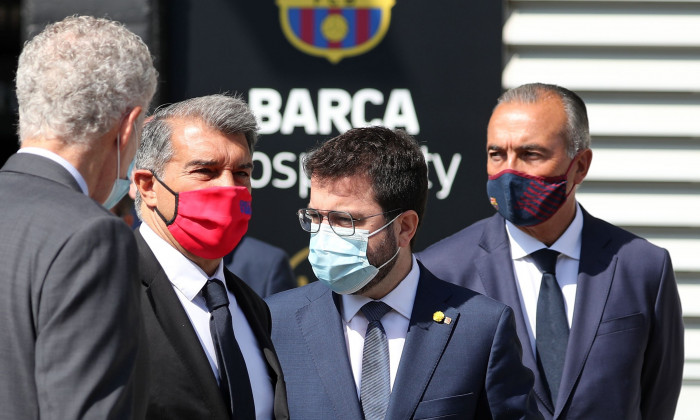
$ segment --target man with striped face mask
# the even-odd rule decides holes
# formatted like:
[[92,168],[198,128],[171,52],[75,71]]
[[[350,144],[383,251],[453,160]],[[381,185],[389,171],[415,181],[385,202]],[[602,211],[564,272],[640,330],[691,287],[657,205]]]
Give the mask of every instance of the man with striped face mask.
[[683,328],[679,296],[668,252],[633,234],[592,216],[576,201],[576,188],[586,177],[593,158],[586,105],[577,94],[560,86],[533,83],[511,89],[500,97],[488,125],[486,147],[487,195],[498,214],[474,224],[428,248],[418,256],[426,266],[458,285],[474,289],[510,306],[515,311],[518,335],[525,348],[522,361],[535,373],[534,389],[540,410],[546,419],[673,419],[682,381],[683,361]]

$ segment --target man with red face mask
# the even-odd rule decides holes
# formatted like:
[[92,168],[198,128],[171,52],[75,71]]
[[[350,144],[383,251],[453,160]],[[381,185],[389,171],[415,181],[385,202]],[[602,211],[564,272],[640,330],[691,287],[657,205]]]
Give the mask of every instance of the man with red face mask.
[[683,325],[677,286],[668,252],[626,231],[591,216],[575,200],[575,190],[587,174],[592,158],[586,104],[574,93],[557,85],[529,84],[509,90],[501,96],[489,122],[487,137],[487,193],[498,214],[474,224],[428,248],[417,257],[436,275],[487,295],[513,307],[518,335],[524,347],[523,363],[535,373],[535,391],[539,408],[546,419],[672,419],[681,387],[683,359]]
[[243,100],[225,95],[212,95],[187,100],[157,111],[145,126],[141,146],[138,150],[133,178],[137,187],[136,208],[142,223],[136,235],[139,252],[143,295],[142,307],[149,349],[151,382],[147,418],[190,419],[288,419],[284,380],[269,336],[271,324],[268,307],[250,288],[223,266],[222,258],[233,250],[246,232],[251,213],[250,181],[253,148],[257,138],[255,118]]

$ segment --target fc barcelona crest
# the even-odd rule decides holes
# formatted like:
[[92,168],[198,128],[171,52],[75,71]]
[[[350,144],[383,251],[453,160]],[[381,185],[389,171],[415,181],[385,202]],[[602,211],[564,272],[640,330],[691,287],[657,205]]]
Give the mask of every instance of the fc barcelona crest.
[[346,57],[363,54],[375,47],[384,37],[388,29],[391,16],[391,10],[396,0],[277,0],[282,28],[287,39],[298,49],[307,54],[325,57],[334,64]]

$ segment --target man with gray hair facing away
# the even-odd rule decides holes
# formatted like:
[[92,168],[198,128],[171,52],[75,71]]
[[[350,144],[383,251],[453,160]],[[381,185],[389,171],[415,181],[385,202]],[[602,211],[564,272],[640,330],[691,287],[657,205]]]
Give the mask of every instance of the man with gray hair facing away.
[[148,48],[140,38],[115,21],[77,15],[50,25],[25,45],[19,59],[16,82],[19,111],[20,151],[9,159],[0,172],[0,297],[0,419],[54,418],[59,419],[127,419],[143,417],[144,407],[143,389],[147,381],[136,367],[142,351],[135,241],[130,228],[104,208],[125,193],[127,169],[137,149],[142,121],[156,88],[157,77]]
[[136,210],[142,222],[136,234],[140,262],[139,269],[142,286],[142,310],[147,334],[151,384],[146,419],[285,419],[289,418],[284,378],[270,338],[271,318],[267,305],[249,286],[223,266],[223,257],[233,250],[246,232],[251,214],[251,180],[253,148],[257,139],[257,122],[244,100],[226,95],[211,95],[180,102],[158,110],[144,128],[143,140],[136,157],[134,180],[137,187]]

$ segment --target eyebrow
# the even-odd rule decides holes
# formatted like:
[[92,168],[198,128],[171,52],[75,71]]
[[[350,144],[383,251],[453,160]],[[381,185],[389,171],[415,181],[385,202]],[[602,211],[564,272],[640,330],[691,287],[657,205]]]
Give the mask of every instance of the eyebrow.
[[[220,162],[215,160],[193,160],[195,161],[190,161],[184,166],[187,168],[201,166],[208,167],[212,166],[216,166],[220,164]],[[252,169],[254,165],[253,166],[253,162],[246,162],[246,163],[236,166],[236,169]]]
[[213,160],[193,160],[195,161],[190,161],[184,166],[187,168],[197,166],[214,166],[218,164],[218,162]]
[[545,151],[548,149],[546,148],[536,144],[526,144],[517,147],[516,150],[527,151]]
[[[515,150],[520,151],[543,151],[547,150],[546,148],[536,144],[527,144],[516,147]],[[506,149],[502,147],[497,145],[488,145],[487,150],[490,151],[501,151]]]

